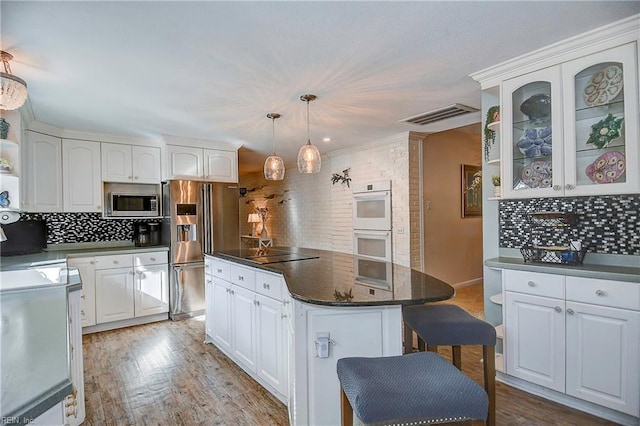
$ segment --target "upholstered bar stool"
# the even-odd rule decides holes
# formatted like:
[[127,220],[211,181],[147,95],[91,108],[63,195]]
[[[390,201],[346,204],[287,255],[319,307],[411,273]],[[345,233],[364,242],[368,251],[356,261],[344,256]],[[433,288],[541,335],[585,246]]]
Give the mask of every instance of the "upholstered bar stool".
[[[489,399],[489,410],[487,424],[491,426],[495,424],[495,355],[496,335],[495,328],[490,324],[473,316],[458,306],[447,304],[432,304],[406,307],[403,311],[403,317],[405,329],[405,341],[408,335],[412,342],[412,334],[410,330],[415,331],[418,337],[418,348],[424,350],[425,341],[429,351],[436,352],[438,346],[451,346],[453,363],[461,371],[461,345],[483,345],[484,385]],[[405,353],[413,345],[405,343]]]
[[354,412],[359,420],[367,425],[418,425],[457,422],[472,420],[486,420],[488,408],[488,398],[484,390],[478,384],[437,354],[430,352],[421,352],[399,356],[370,358],[356,357],[338,359],[337,372],[341,387],[342,426],[352,426]]

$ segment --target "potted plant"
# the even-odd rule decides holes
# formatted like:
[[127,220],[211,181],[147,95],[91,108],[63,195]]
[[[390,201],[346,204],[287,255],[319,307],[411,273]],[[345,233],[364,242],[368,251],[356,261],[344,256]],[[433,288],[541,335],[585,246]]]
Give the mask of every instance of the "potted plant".
[[498,175],[492,175],[491,177],[492,183],[494,186],[494,194],[497,198],[501,196],[501,186],[500,176]]
[[500,121],[500,107],[497,105],[489,108],[487,111],[484,129],[484,149],[485,161],[489,161],[491,147],[495,142],[496,132],[490,128],[490,125]]

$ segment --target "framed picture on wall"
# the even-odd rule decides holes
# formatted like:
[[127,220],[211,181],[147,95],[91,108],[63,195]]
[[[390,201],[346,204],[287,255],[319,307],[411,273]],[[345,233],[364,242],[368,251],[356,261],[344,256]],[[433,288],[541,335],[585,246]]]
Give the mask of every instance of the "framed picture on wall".
[[461,178],[462,188],[462,218],[473,217],[480,217],[482,214],[482,173],[481,166],[475,166],[462,164],[461,168],[462,172]]

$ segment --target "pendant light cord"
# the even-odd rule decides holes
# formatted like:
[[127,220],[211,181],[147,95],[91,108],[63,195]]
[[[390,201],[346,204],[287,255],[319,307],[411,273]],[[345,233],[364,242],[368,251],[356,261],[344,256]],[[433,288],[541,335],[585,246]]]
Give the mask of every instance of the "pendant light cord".
[[308,143],[310,143],[310,130],[309,121],[310,123],[309,114],[309,99],[307,99],[307,129]]
[[275,117],[272,117],[272,147],[274,157],[276,155],[275,150]]

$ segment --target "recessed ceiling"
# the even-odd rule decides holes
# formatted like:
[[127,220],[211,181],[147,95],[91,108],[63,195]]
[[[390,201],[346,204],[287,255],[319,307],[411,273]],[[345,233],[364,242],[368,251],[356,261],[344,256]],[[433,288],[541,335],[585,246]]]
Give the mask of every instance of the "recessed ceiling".
[[241,172],[260,170],[265,157],[271,153],[271,120],[265,116],[272,111],[283,115],[276,124],[276,151],[293,167],[298,147],[306,142],[306,106],[298,97],[309,92],[319,97],[310,106],[310,139],[325,153],[412,130],[423,132],[437,131],[479,120],[479,113],[460,121],[452,119],[419,127],[399,120],[456,103],[480,108],[480,86],[467,76],[471,73],[538,48],[640,12],[640,2],[593,1],[513,2],[333,2],[83,1],[5,1],[0,2],[1,48],[13,54],[12,71],[28,83],[30,100],[36,120],[67,129],[153,138],[169,135],[243,145],[240,154]]

